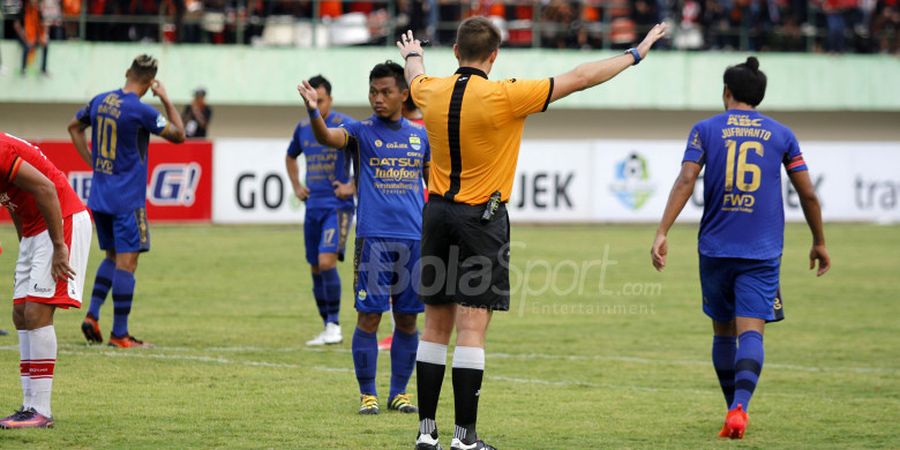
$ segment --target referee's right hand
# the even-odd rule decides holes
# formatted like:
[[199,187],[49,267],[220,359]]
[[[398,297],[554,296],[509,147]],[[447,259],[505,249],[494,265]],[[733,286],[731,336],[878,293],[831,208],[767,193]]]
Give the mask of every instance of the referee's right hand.
[[405,33],[401,34],[400,40],[396,42],[396,44],[400,51],[401,56],[405,61],[410,53],[415,53],[421,56],[425,55],[420,40],[414,38],[412,30],[409,30]]

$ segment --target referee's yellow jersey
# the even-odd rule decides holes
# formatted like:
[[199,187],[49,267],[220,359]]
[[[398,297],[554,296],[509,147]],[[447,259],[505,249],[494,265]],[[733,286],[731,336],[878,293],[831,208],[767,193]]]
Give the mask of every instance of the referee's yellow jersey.
[[411,85],[411,96],[422,112],[432,151],[431,171],[429,179],[429,192],[459,203],[475,205],[487,202],[492,193],[500,190],[502,201],[508,201],[511,194],[524,124],[528,115],[546,110],[553,87],[553,79],[490,81],[482,70],[462,66],[453,76],[438,78],[421,75],[415,78]]

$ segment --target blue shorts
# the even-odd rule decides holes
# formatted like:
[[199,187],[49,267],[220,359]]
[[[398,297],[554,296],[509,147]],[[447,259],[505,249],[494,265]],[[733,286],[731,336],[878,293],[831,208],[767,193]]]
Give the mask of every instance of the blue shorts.
[[314,267],[319,265],[318,259],[320,253],[334,253],[338,255],[338,260],[343,261],[347,239],[354,212],[352,208],[308,208],[305,213],[304,236],[307,262]]
[[421,249],[419,240],[384,238],[358,238],[356,242],[354,266],[355,307],[357,311],[367,313],[382,313],[388,311],[393,304],[393,311],[406,314],[417,314],[424,311],[424,305],[419,298],[416,289],[420,274],[419,264]]
[[700,276],[703,299],[703,310],[709,317],[718,322],[728,322],[738,317],[756,318],[771,321],[775,320],[776,299],[779,286],[780,258],[761,260],[709,257],[701,254],[699,258],[700,264]]
[[117,253],[142,253],[150,250],[150,234],[145,208],[139,208],[132,212],[112,214],[94,211],[92,213],[98,236],[99,245],[101,250],[113,250]]

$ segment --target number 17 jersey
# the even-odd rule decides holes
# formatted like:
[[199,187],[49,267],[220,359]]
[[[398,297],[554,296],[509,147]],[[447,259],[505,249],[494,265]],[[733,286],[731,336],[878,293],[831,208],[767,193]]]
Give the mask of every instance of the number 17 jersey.
[[92,210],[111,214],[128,213],[146,206],[147,176],[147,156],[150,134],[160,135],[167,125],[167,119],[152,106],[142,103],[136,94],[119,89],[97,95],[83,108],[76,113],[76,119],[92,128],[91,143],[93,176],[87,206]]
[[704,195],[704,210],[698,238],[699,254],[714,257],[765,260],[780,257],[783,248],[784,216],[781,175],[782,165],[790,173],[807,169],[797,141],[792,131],[780,123],[753,110],[730,110],[697,123],[691,130],[683,160],[706,166],[703,179]]

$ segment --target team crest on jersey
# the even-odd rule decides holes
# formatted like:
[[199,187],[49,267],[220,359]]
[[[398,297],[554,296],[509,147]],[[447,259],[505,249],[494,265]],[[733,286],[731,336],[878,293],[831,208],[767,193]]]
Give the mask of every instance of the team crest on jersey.
[[3,192],[4,193],[0,193],[0,205],[2,205],[8,209],[8,210],[13,211],[16,209],[16,205],[10,203],[10,199],[7,193]]
[[421,148],[421,138],[415,135],[411,135],[409,138],[409,142],[412,149],[416,150],[420,150]]
[[364,290],[359,290],[357,294],[357,297],[360,299],[358,300],[364,301],[367,297],[367,292]]
[[162,114],[158,114],[157,118],[156,119],[156,126],[159,128],[164,128],[167,124],[167,120]]
[[154,168],[148,192],[148,199],[150,203],[159,206],[190,206],[194,203],[201,174],[201,166],[196,163],[172,163],[168,164],[161,164]]

